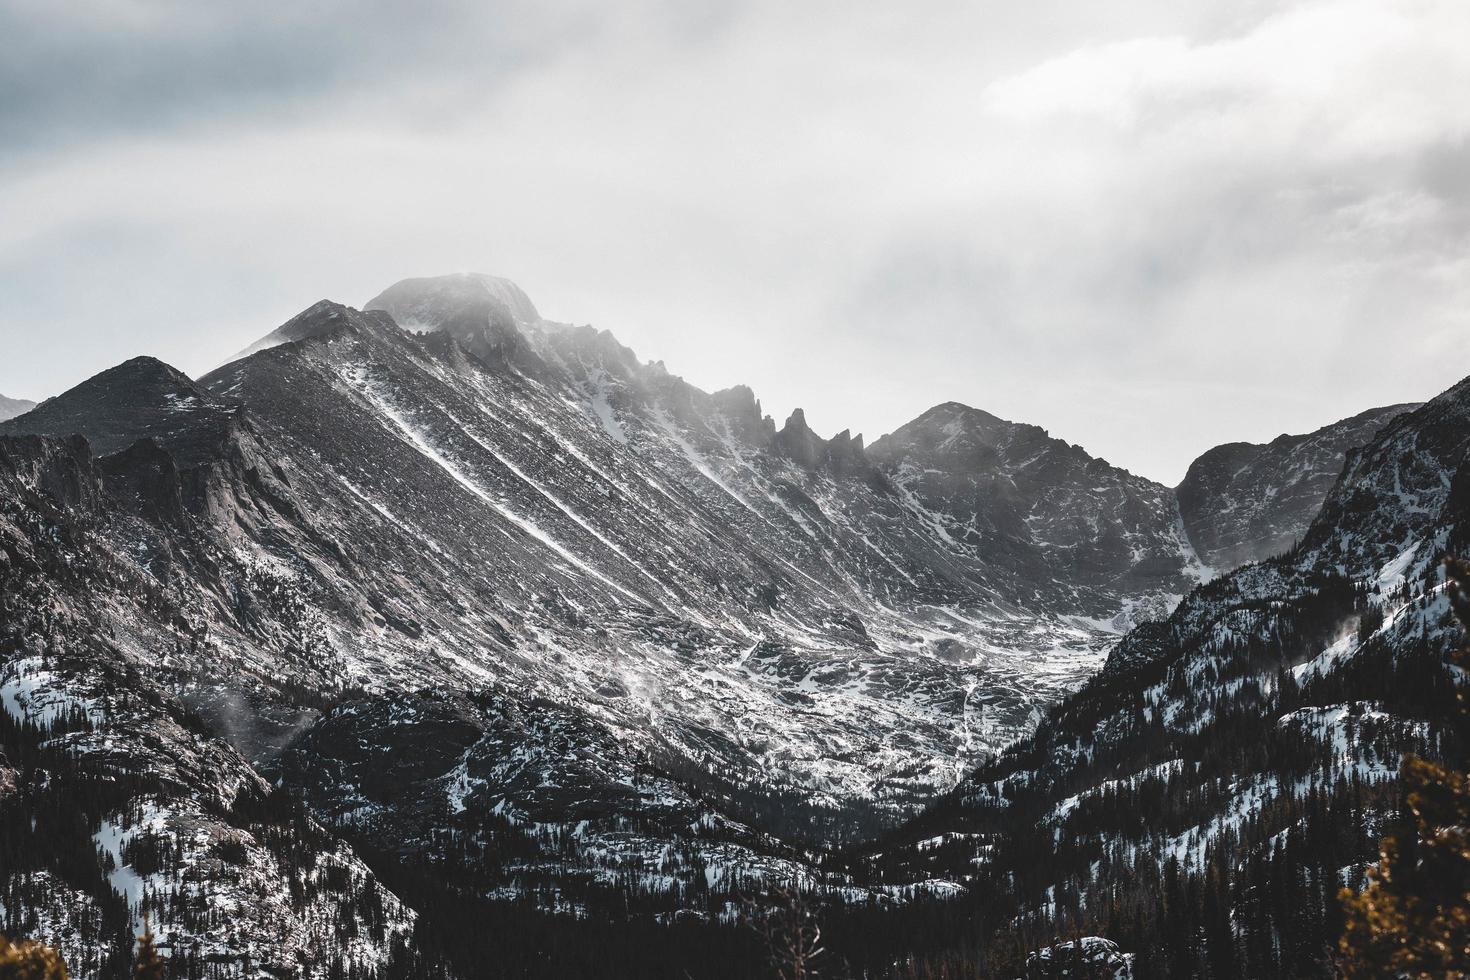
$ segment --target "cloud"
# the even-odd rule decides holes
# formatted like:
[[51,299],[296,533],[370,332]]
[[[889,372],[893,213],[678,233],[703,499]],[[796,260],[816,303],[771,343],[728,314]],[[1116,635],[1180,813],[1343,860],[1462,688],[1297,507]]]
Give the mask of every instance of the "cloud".
[[200,372],[322,295],[360,303],[397,277],[474,268],[517,278],[547,315],[608,327],[641,352],[709,387],[750,382],[777,413],[802,404],[818,428],[885,431],[950,397],[1040,425],[1125,465],[1167,480],[1213,442],[1306,429],[1377,403],[1430,394],[1466,373],[1470,149],[1470,10],[1455,2],[1358,2],[1261,6],[1176,3],[921,4],[901,10],[878,4],[457,4],[363,10],[328,2],[245,13],[203,4],[114,3],[103,10],[0,2],[0,31],[22,25],[0,87],[27,76],[0,114],[0,190],[0,338],[14,354],[0,370],[0,392],[43,395],[143,349]]

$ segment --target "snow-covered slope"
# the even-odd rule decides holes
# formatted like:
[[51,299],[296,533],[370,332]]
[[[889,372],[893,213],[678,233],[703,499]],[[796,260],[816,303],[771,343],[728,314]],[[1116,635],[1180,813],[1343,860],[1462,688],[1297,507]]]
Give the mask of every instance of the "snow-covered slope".
[[[1349,458],[1298,548],[1278,558],[1238,569],[1194,590],[1166,621],[1145,624],[1120,641],[1103,672],[1052,710],[1034,735],[1018,742],[868,859],[875,875],[962,879],[1037,934],[1064,936],[1080,928],[1123,941],[1147,975],[1220,975],[1305,976],[1327,969],[1323,952],[1335,941],[1337,888],[1358,884],[1396,803],[1394,784],[1403,752],[1438,755],[1450,744],[1457,710],[1454,684],[1442,660],[1461,635],[1450,611],[1441,559],[1470,544],[1470,382],[1464,382],[1415,410],[1400,413]],[[1209,936],[1203,945],[1179,937]]]

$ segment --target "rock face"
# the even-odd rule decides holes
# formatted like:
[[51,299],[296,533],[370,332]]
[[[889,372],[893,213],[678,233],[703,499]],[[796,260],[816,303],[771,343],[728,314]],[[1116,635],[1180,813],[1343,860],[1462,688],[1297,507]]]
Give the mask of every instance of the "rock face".
[[541,366],[529,349],[527,333],[537,329],[543,320],[524,291],[508,280],[476,273],[441,277],[404,280],[392,286],[367,303],[364,309],[386,311],[402,328],[414,332],[439,332],[453,338],[468,352],[489,364],[518,366],[535,372]]
[[250,763],[188,708],[178,691],[206,677],[198,660],[188,664],[189,680],[173,672],[201,635],[189,632],[199,613],[176,606],[160,578],[114,544],[116,530],[138,524],[114,506],[103,470],[81,437],[0,436],[0,644],[0,839],[3,843],[4,931],[34,936],[61,947],[73,976],[126,976],[130,972],[132,937],[144,913],[177,975],[203,976],[211,964],[245,964],[273,976],[327,975],[334,961],[363,973],[382,973],[411,936],[415,915],[381,885],[352,850],[272,789]]
[[36,403],[25,399],[16,399],[0,395],[0,422],[25,413],[35,407]]
[[1118,596],[1145,597],[1183,594],[1199,580],[1200,569],[1178,519],[1171,493],[1158,484],[1114,467],[1034,426],[1010,422],[954,402],[939,405],[872,445],[869,456],[889,470],[902,496],[920,512],[938,515],[941,530],[994,568],[1008,572],[1051,608],[1078,609],[1095,616],[1115,613]]
[[153,439],[186,465],[209,455],[225,436],[239,407],[222,401],[167,364],[150,357],[138,357],[107,370],[18,417],[0,424],[0,432],[63,436],[75,433],[84,434],[96,454],[104,455],[121,450],[144,438]]
[[1394,418],[1370,443],[1350,454],[1342,475],[1324,501],[1321,511],[1304,536],[1302,546],[1310,561],[1356,577],[1378,574],[1386,563],[1400,562],[1389,577],[1407,573],[1444,546],[1443,534],[1457,525],[1458,508],[1466,502],[1467,477],[1462,467],[1470,440],[1470,382],[1469,378],[1414,411]]
[[1371,410],[1305,435],[1283,435],[1267,444],[1235,443],[1217,446],[1194,461],[1176,492],[1184,525],[1190,540],[1204,565],[1224,571],[1283,553],[1297,543],[1341,473],[1349,452],[1367,445],[1382,427],[1418,405],[1406,404]]
[[1026,960],[1027,975],[1045,977],[1093,977],[1111,980],[1133,980],[1132,955],[1122,952],[1115,942],[1093,936],[1088,936],[1046,947],[1029,954]]

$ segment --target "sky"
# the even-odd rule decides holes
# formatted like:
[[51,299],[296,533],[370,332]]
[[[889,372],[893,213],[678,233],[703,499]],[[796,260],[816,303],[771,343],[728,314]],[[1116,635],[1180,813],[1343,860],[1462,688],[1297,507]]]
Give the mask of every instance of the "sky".
[[216,3],[209,0],[0,0],[0,394],[40,399],[141,352],[200,375],[322,297],[358,306],[400,278],[472,270],[515,279],[548,318],[609,329],[639,354],[708,389],[748,383],[779,422],[798,405],[821,435],[848,428],[874,439],[941,401],[957,400],[1047,430],[1117,464],[1170,485],[1210,445],[1308,430],[1376,405],[1427,398],[1470,373],[1470,6],[1462,0],[913,2],[701,0]]

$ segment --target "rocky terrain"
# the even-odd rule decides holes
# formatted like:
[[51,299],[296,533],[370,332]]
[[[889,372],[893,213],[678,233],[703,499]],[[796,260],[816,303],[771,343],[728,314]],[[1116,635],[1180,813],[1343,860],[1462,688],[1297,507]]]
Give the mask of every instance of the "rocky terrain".
[[207,726],[164,681],[160,665],[182,641],[182,620],[164,585],[98,535],[98,520],[112,504],[102,473],[82,439],[0,439],[0,582],[4,596],[0,640],[8,654],[0,671],[0,866],[6,873],[0,891],[6,934],[38,936],[63,947],[73,976],[121,976],[130,969],[131,937],[147,920],[183,975],[203,975],[212,963],[250,963],[261,970],[322,975],[349,969],[384,971],[411,936],[414,914],[383,888],[353,851],[267,783],[243,756]]
[[[479,275],[398,282],[360,309],[322,301],[197,381],[149,357],[124,362],[0,426],[5,734],[0,813],[11,828],[0,929],[48,937],[113,976],[143,909],[180,963],[263,965],[278,975],[396,975],[464,967],[442,925],[466,910],[529,906],[591,923],[615,914],[655,922],[731,922],[771,882],[805,881],[836,901],[881,908],[944,900],[975,886],[974,841],[1042,805],[1126,764],[1174,766],[1128,741],[1140,703],[1150,731],[1205,732],[1213,717],[1189,698],[1205,666],[1178,666],[1208,645],[1210,684],[1250,673],[1225,664],[1238,642],[1256,650],[1289,621],[1291,642],[1315,643],[1378,600],[1385,625],[1399,622],[1391,589],[1423,578],[1445,541],[1459,417],[1443,398],[1390,422],[1391,409],[1255,451],[1223,446],[1197,463],[1178,495],[1037,429],[945,402],[867,448],[860,435],[817,436],[798,408],[779,427],[747,387],[704,393],[601,331],[546,321],[514,284]],[[918,860],[905,844],[853,860],[831,856],[911,819],[944,829]],[[1062,743],[1068,717],[1108,717],[1122,747],[1110,756]],[[1234,556],[1256,557],[1300,536],[1302,550],[1199,587]],[[68,831],[25,836],[40,806],[74,808]],[[995,816],[987,794],[1010,779],[1028,801]],[[1302,730],[1329,733],[1341,722],[1324,707]],[[1309,531],[1311,496],[1328,501]]]
[[1316,515],[1341,472],[1347,453],[1368,444],[1380,429],[1398,416],[1419,406],[1408,404],[1371,410],[1304,435],[1281,435],[1267,444],[1231,443],[1213,448],[1194,461],[1176,492],[1188,537],[1205,565],[1224,570],[1273,557],[1291,549]]
[[952,876],[986,898],[991,913],[1018,916],[1005,927],[1042,938],[1081,931],[1105,936],[1135,956],[1132,976],[1330,976],[1328,951],[1340,927],[1336,890],[1358,886],[1395,814],[1399,760],[1406,751],[1436,758],[1459,751],[1455,684],[1443,660],[1462,634],[1451,613],[1442,558],[1465,553],[1470,515],[1470,388],[1467,380],[1418,408],[1396,414],[1347,463],[1297,547],[1277,558],[1238,569],[1194,590],[1166,620],[1136,628],[1115,647],[1105,670],[1050,712],[1035,734],[1014,744],[904,831],[861,859],[878,878]]

